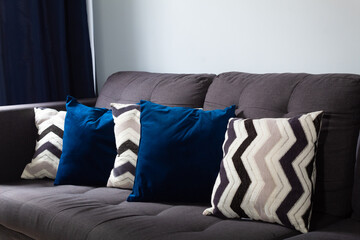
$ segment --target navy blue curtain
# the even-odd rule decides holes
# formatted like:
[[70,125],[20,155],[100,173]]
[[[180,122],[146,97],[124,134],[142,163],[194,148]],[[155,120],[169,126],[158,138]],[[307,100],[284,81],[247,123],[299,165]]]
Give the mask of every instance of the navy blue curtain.
[[86,0],[0,0],[0,105],[65,100],[66,95],[70,94],[78,98],[94,97],[93,71],[88,29],[86,6]]

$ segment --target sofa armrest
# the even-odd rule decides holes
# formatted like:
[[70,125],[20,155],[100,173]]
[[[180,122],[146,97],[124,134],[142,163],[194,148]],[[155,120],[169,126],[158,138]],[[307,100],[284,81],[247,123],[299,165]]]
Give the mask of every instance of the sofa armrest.
[[[37,131],[34,120],[34,114],[33,107],[46,107],[61,110],[66,110],[65,102],[47,102],[45,103],[28,104],[4,106],[0,106],[0,183],[12,181],[19,179],[26,164],[30,162],[34,153],[37,135]],[[95,98],[79,100],[79,102],[89,106],[94,106],[96,101]]]

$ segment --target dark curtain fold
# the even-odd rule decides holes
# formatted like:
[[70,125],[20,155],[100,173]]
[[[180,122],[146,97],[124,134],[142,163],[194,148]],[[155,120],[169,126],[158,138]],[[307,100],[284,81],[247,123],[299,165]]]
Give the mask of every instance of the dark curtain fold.
[[66,95],[70,94],[78,98],[94,97],[93,72],[87,20],[86,0],[0,0],[0,105],[65,100]]

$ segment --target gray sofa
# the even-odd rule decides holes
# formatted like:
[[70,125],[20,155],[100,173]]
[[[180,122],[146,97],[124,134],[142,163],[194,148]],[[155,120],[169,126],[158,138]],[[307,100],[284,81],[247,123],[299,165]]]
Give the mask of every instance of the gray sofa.
[[52,180],[21,180],[20,176],[25,166],[31,159],[34,152],[36,136],[33,107],[38,106],[65,109],[64,102],[19,105],[0,107],[0,240],[19,239],[97,239],[270,239],[345,239],[360,239],[360,163],[359,153],[360,105],[360,76],[348,74],[325,74],[321,75],[301,74],[251,74],[234,72],[217,75],[207,74],[162,74],[139,72],[118,72],[109,77],[97,99],[87,99],[82,101],[86,105],[109,108],[110,102],[135,103],[142,99],[165,105],[174,106],[202,107],[206,110],[222,108],[235,104],[237,116],[248,118],[279,117],[290,117],[303,113],[320,110],[325,110],[317,154],[317,178],[310,232],[305,234],[276,224],[247,220],[228,220],[215,217],[202,215],[203,210],[209,206],[211,202],[200,204],[127,202],[126,199],[131,191],[114,188],[66,185],[54,186]]

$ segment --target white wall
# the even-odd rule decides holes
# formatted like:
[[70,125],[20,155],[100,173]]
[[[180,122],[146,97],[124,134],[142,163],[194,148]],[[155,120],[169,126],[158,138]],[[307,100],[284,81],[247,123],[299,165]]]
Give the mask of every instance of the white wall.
[[314,73],[337,72],[360,73],[360,0],[94,0],[94,18],[96,67],[99,90],[110,73],[121,70],[132,70],[160,72],[199,73],[197,72],[216,73],[228,71],[241,71],[257,73],[272,72],[305,72]]
[[[89,31],[89,38],[91,51],[92,59],[92,65],[95,66],[95,61],[94,42],[94,31],[93,12],[93,0],[86,0],[87,14],[88,25]],[[93,74],[94,90],[95,94],[97,93],[97,89],[96,84],[97,86],[96,75],[96,69],[94,66],[93,70]]]

